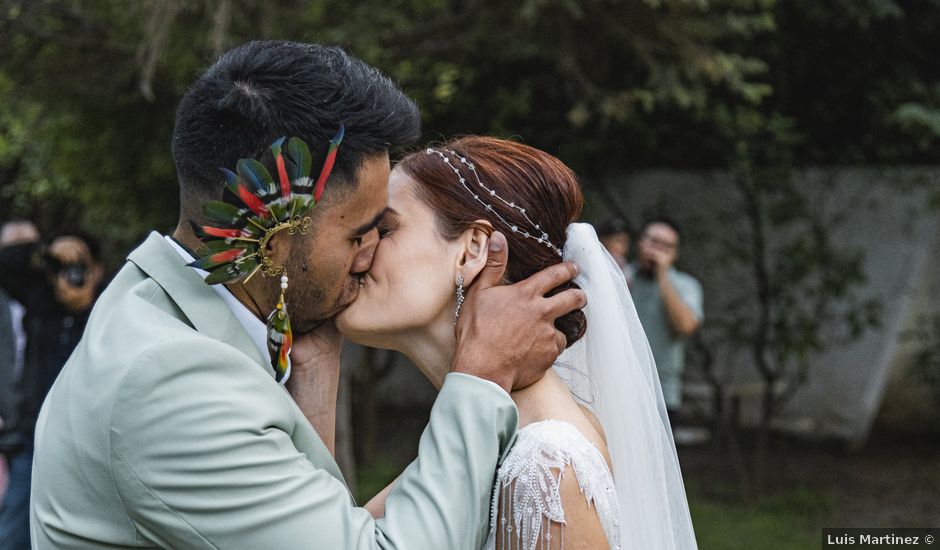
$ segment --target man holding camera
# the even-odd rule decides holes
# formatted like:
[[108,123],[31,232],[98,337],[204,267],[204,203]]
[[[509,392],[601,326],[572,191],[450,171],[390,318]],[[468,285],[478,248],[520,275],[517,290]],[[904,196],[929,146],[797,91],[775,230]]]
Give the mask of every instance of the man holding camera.
[[104,271],[100,259],[98,241],[82,232],[63,233],[44,248],[38,243],[38,235],[0,248],[0,288],[25,308],[23,327],[26,337],[23,368],[16,385],[16,418],[12,425],[5,426],[0,439],[0,451],[7,455],[10,471],[9,485],[0,510],[0,549],[29,549],[29,501],[34,429],[39,411],[46,394],[82,335],[91,309],[102,282]]

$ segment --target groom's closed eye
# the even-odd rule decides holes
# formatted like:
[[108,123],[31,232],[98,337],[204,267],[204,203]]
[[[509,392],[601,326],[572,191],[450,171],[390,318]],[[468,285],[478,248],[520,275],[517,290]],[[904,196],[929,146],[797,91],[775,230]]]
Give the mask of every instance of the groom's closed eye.
[[363,238],[369,233],[377,228],[384,218],[389,210],[387,206],[369,222],[360,226],[353,230],[353,234],[351,241],[357,246],[361,245]]

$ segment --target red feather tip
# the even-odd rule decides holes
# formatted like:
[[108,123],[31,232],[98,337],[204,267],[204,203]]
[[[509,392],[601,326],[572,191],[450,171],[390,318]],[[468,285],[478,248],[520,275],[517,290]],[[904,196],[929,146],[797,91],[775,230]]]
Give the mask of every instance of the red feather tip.
[[323,193],[326,182],[333,168],[337,154],[338,148],[344,137],[345,131],[344,125],[341,122],[339,130],[330,143],[327,156],[320,174],[314,188],[314,201],[318,203]]
[[224,263],[232,261],[244,254],[246,250],[241,248],[235,248],[217,253],[209,257],[209,261],[216,263]]
[[200,228],[205,234],[222,238],[233,238],[242,236],[242,229],[225,229],[208,226],[200,226]]
[[269,216],[269,212],[261,200],[249,191],[243,183],[238,185],[238,194],[240,199],[259,217],[266,218]]
[[279,149],[276,158],[277,169],[279,176],[282,195],[282,198],[289,199],[291,194],[291,185],[286,170],[285,161]]
[[318,202],[323,194],[325,188],[325,184],[332,170],[337,154],[338,148],[332,147],[331,150],[326,159],[322,170],[314,188],[314,200]]

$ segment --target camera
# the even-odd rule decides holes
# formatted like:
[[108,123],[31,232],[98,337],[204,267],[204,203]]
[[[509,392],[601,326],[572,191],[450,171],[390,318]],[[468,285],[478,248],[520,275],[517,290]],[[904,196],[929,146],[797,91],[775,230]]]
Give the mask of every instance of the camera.
[[82,263],[72,263],[63,265],[60,270],[60,274],[64,274],[67,283],[71,286],[76,287],[80,287],[84,285],[86,280],[87,266]]
[[66,283],[73,287],[80,287],[85,285],[88,268],[86,264],[81,262],[69,263],[63,263],[51,255],[45,255],[44,261],[46,270],[53,278],[61,275],[65,276]]

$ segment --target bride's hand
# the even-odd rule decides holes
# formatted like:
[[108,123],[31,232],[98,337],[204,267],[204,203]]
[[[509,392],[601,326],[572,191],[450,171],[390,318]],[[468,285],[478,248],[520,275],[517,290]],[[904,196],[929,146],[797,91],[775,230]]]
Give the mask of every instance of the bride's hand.
[[539,380],[566,346],[566,337],[554,327],[555,319],[586,305],[586,296],[579,289],[570,289],[546,298],[545,293],[575,278],[579,272],[572,262],[559,263],[513,285],[501,285],[508,260],[508,246],[504,235],[495,231],[490,237],[486,264],[475,283],[469,288],[456,325],[457,348],[451,370],[474,375],[495,382],[507,391],[523,388]]
[[286,383],[286,388],[332,454],[335,447],[335,427],[336,403],[340,371],[340,352],[342,344],[342,337],[335,327],[333,319],[329,319],[310,332],[296,335],[290,352],[291,364],[290,376]]
[[313,330],[307,333],[295,335],[290,354],[292,365],[292,373],[295,369],[316,368],[321,368],[326,365],[330,365],[335,361],[337,369],[343,337],[335,327],[335,321],[331,318],[323,322]]

